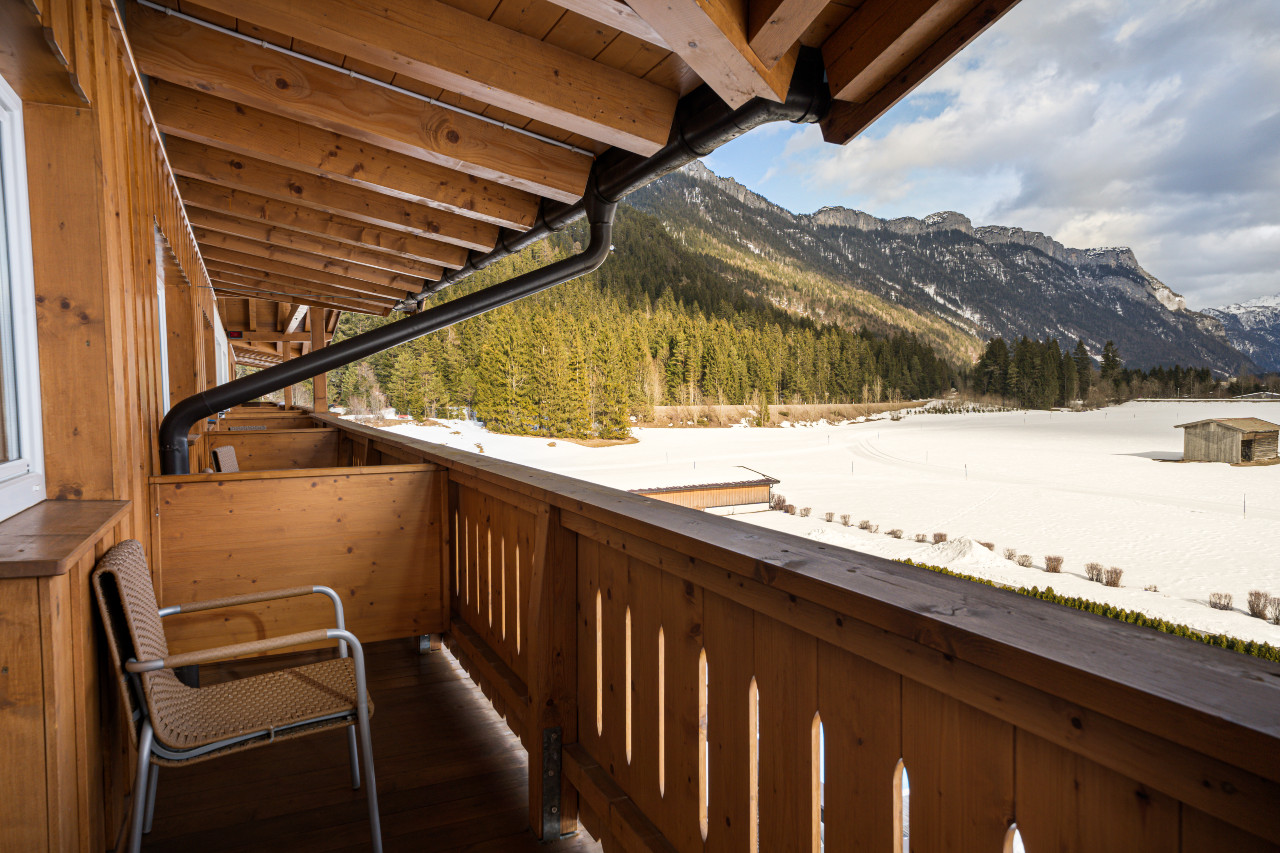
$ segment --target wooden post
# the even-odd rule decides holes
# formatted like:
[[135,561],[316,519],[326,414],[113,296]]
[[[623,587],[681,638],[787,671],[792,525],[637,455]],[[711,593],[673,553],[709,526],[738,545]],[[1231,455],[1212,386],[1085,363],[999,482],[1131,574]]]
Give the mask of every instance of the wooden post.
[[[325,345],[325,309],[312,307],[308,310],[311,335],[311,350],[315,352]],[[328,411],[327,393],[327,374],[322,373],[313,377],[313,412],[318,413],[324,413]]]
[[560,525],[560,508],[545,506],[539,509],[530,583],[528,669],[530,712],[528,719],[530,824],[536,836],[545,842],[577,830],[577,793],[564,779],[560,769],[560,749],[577,741],[577,633],[576,629],[577,535]]

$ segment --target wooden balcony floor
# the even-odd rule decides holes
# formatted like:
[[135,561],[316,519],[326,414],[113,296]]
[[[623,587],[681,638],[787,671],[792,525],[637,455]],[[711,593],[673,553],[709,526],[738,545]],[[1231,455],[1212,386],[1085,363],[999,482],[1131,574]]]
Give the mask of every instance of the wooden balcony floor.
[[[413,641],[390,641],[366,647],[371,693],[375,703],[372,729],[385,850],[391,851],[534,851],[552,853],[600,851],[599,845],[584,834],[545,846],[535,841],[528,828],[525,751],[457,663],[444,650],[420,656]],[[195,853],[202,851],[357,851],[369,849],[365,792],[351,790],[345,732],[336,730],[187,767],[161,770],[153,831],[144,840],[143,850]],[[264,663],[246,662],[201,671],[205,684],[262,670]]]

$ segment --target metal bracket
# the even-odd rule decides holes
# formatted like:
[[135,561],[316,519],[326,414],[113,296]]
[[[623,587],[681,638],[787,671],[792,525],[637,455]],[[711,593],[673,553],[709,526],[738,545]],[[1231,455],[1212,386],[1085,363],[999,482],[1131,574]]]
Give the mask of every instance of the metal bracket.
[[557,840],[561,837],[562,742],[562,729],[558,726],[543,729],[542,744],[542,754],[541,807],[542,827],[541,838],[544,843]]

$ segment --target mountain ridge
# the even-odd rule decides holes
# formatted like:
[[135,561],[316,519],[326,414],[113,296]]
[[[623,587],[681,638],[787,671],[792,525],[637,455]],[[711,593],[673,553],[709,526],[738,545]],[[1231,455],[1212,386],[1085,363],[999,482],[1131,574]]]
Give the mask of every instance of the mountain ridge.
[[1008,225],[975,226],[965,214],[946,210],[920,218],[883,219],[862,211],[830,206],[808,214],[793,214],[730,178],[719,177],[698,161],[631,196],[629,203],[662,219],[670,229],[726,255],[738,249],[798,272],[816,273],[838,284],[823,296],[835,308],[841,294],[859,291],[945,321],[958,331],[982,340],[996,336],[1071,339],[1080,338],[1097,358],[1106,340],[1115,340],[1129,365],[1146,367],[1176,363],[1206,365],[1224,374],[1254,367],[1249,357],[1229,343],[1220,317],[1188,310],[1184,298],[1143,268],[1130,247],[1069,248],[1045,234]]
[[1228,338],[1236,348],[1250,357],[1260,369],[1273,372],[1280,372],[1280,293],[1215,308],[1206,309],[1204,313],[1220,321]]

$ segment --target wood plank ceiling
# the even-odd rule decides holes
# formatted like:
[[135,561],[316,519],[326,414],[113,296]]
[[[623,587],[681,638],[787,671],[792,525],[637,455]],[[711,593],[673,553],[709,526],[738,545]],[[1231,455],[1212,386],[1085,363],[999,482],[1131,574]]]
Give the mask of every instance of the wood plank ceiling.
[[[542,199],[571,203],[582,195],[594,157],[612,146],[648,156],[667,142],[678,99],[704,81],[729,104],[785,96],[801,45],[821,50],[835,104],[822,126],[826,140],[843,144],[863,129],[1014,4],[1013,0],[575,0],[200,0],[129,0],[123,7],[133,53],[149,84],[149,101],[229,331],[240,360],[262,365],[295,355],[328,338],[341,310],[387,315],[397,302],[495,245],[503,228],[520,232],[533,225]],[[323,312],[322,337],[313,336],[307,307]]]

